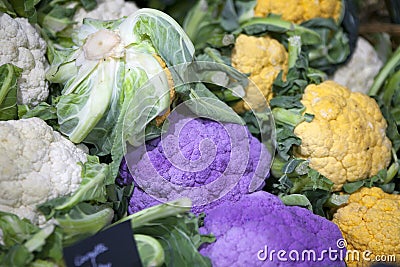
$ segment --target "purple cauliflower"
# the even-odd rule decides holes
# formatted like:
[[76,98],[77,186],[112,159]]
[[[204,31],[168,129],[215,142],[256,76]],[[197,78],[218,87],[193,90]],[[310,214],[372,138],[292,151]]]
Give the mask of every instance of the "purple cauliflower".
[[260,191],[243,196],[238,202],[226,202],[213,209],[208,211],[205,217],[203,226],[200,230],[202,234],[213,234],[217,238],[214,243],[203,244],[200,248],[200,253],[210,258],[214,267],[233,266],[318,266],[345,266],[344,259],[346,255],[346,251],[341,244],[343,237],[337,225],[326,219],[313,213],[307,209],[295,206],[285,206],[278,197],[264,191]]
[[214,207],[228,200],[237,201],[241,196],[261,189],[269,174],[271,155],[260,141],[251,135],[246,126],[230,123],[220,123],[213,120],[201,118],[189,118],[178,115],[171,117],[171,114],[168,119],[168,130],[160,137],[149,141],[139,149],[131,150],[125,155],[125,161],[121,164],[119,183],[127,184],[133,181],[135,186],[129,202],[128,210],[130,214],[154,205],[183,197],[189,197],[193,203],[192,212],[198,214]]

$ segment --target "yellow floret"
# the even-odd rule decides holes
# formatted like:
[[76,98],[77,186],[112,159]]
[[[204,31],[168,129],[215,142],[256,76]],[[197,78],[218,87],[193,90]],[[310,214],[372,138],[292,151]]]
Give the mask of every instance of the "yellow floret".
[[[338,225],[347,243],[348,256],[346,261],[349,267],[370,266],[373,262],[376,256],[383,257],[392,261],[395,259],[397,263],[400,263],[400,195],[389,194],[384,192],[379,188],[374,187],[372,188],[363,188],[350,196],[349,200],[347,205],[339,209],[334,215],[333,222]],[[366,254],[371,261],[364,260],[362,256],[365,251],[370,251],[372,255]]]
[[391,158],[391,143],[386,134],[387,123],[374,99],[362,93],[354,92],[332,81],[326,81],[318,85],[312,84],[306,87],[301,103],[306,107],[306,113],[314,114],[314,119],[310,122],[302,122],[295,129],[294,133],[302,139],[302,144],[293,151],[297,157],[308,159],[310,163],[310,167],[320,172],[334,183],[334,190],[340,190],[344,183],[366,179],[376,174],[380,170],[385,168],[389,165]]
[[342,5],[341,0],[277,0],[258,0],[254,11],[256,16],[263,17],[267,16],[271,14],[281,15],[283,19],[294,22],[298,24],[311,19],[320,17],[323,18],[332,18],[336,21],[338,21],[340,17],[342,10]]
[[[250,100],[255,107],[272,98],[272,85],[275,79],[282,69],[284,72],[284,76],[287,72],[288,66],[288,54],[284,46],[274,39],[267,36],[258,37],[241,34],[236,39],[231,58],[232,66],[242,73],[250,74],[249,79],[256,85],[250,84],[246,91],[246,97]],[[259,94],[258,88],[266,99],[256,99]],[[250,109],[247,105],[241,102],[246,110]]]

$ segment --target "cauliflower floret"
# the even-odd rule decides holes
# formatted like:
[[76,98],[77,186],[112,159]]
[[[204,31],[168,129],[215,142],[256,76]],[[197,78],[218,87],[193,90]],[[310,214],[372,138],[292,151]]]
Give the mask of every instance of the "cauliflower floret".
[[[259,99],[259,89],[267,101],[273,97],[272,90],[272,86],[274,81],[282,69],[283,71],[283,79],[288,71],[288,54],[284,46],[274,39],[268,36],[258,37],[241,34],[236,39],[231,58],[232,66],[242,73],[250,74],[249,79],[255,84],[250,84],[246,90],[246,98],[256,107],[263,104],[265,99]],[[249,110],[250,108],[247,104],[242,101],[237,105],[243,105],[244,110]],[[236,106],[235,110],[240,111],[240,107]]]
[[[344,260],[340,258],[339,254],[346,255],[344,248],[338,248],[336,242],[341,239],[342,235],[337,225],[322,217],[316,215],[304,208],[293,206],[285,206],[278,197],[264,191],[260,191],[243,196],[238,202],[226,202],[207,212],[204,221],[204,225],[200,230],[202,234],[213,234],[216,238],[216,242],[200,246],[200,253],[210,258],[213,266],[225,267],[234,266],[301,266],[305,267],[316,266],[345,266]],[[325,253],[329,249],[336,249],[335,258]],[[279,253],[282,249],[286,254]]]
[[360,259],[352,258],[354,255],[350,254],[347,263],[349,267],[358,266],[368,266],[368,262],[362,258],[362,253],[368,249],[371,253],[368,258],[373,261],[376,256],[387,255],[395,255],[396,259],[396,263],[400,263],[400,195],[384,193],[380,188],[375,187],[371,188],[363,188],[350,196],[347,205],[339,209],[334,215],[333,222],[337,224],[342,232],[347,242],[347,249],[352,251],[357,250],[360,254]]
[[169,127],[167,132],[162,137],[151,140],[145,146],[146,151],[139,154],[135,151],[126,154],[127,163],[121,165],[120,174],[122,178],[119,182],[123,184],[128,184],[134,181],[135,185],[129,204],[129,213],[133,213],[148,207],[156,205],[161,202],[177,199],[183,196],[191,198],[193,205],[192,212],[198,214],[228,200],[235,201],[242,195],[258,190],[264,185],[264,181],[268,177],[271,160],[271,155],[264,146],[254,137],[250,133],[246,127],[238,124],[228,123],[223,124],[212,120],[200,118],[186,118],[181,115],[175,116],[174,113],[168,117]]
[[10,63],[22,69],[22,74],[18,81],[18,104],[25,104],[34,106],[47,99],[49,92],[48,83],[45,79],[45,74],[48,67],[48,63],[45,56],[47,46],[45,41],[40,36],[39,32],[24,18],[12,18],[8,15],[0,12],[0,35],[2,39],[0,43],[0,65]]
[[38,118],[29,118],[31,119],[12,120],[0,122],[0,149],[4,155],[0,158],[0,210],[13,213],[21,217],[29,219],[33,223],[40,225],[45,222],[45,218],[36,211],[36,205],[40,204],[50,199],[71,194],[78,189],[81,181],[81,167],[78,163],[85,163],[87,157],[85,153],[68,140],[55,131],[42,120]]
[[281,15],[283,19],[294,22],[298,24],[311,19],[320,17],[323,18],[332,18],[337,21],[340,16],[342,11],[341,0],[319,0],[315,1],[307,0],[258,0],[256,6],[254,10],[255,16],[264,17],[270,14],[274,14]]
[[362,93],[352,92],[347,88],[329,80],[318,85],[312,84],[307,86],[301,101],[306,108],[305,112],[314,115],[312,122],[302,122],[295,128],[294,133],[302,139],[302,144],[294,150],[296,156],[310,161],[310,166],[335,183],[333,190],[340,190],[345,182],[352,182],[365,179],[374,175],[380,170],[385,168],[389,165],[391,158],[391,142],[386,135],[387,123],[374,99]]
[[342,85],[346,86],[354,92],[358,92],[367,93],[372,85],[375,77],[383,65],[383,64],[373,46],[365,39],[360,36],[358,38],[356,48],[352,56],[350,61],[345,65],[339,68],[334,74],[332,79]]
[[74,16],[73,20],[79,23],[76,25],[82,25],[83,19],[88,18],[103,20],[112,20],[121,18],[125,16],[128,16],[133,13],[139,9],[135,3],[122,0],[114,0],[110,1],[102,0],[97,0],[97,6],[94,10],[88,11],[82,8],[78,9]]

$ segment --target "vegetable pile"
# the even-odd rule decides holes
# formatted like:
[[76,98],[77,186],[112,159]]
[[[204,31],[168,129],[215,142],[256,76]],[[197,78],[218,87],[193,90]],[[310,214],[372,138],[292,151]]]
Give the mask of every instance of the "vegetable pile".
[[0,4],[0,128],[0,238],[0,266],[66,266],[65,249],[125,222],[129,222],[142,266],[371,266],[378,261],[400,265],[400,161],[399,107],[400,83],[400,49],[386,33],[370,36],[361,32],[359,2],[346,0],[301,1],[235,0],[193,0],[184,4],[177,1],[32,0],[26,1],[2,0]]

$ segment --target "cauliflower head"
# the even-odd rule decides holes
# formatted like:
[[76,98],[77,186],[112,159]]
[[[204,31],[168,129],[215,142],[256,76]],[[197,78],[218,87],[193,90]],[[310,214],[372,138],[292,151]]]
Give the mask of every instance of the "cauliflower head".
[[38,118],[29,118],[31,119],[12,120],[0,122],[0,149],[4,155],[0,158],[0,210],[13,213],[23,218],[27,218],[33,223],[40,225],[45,222],[45,218],[36,211],[36,206],[50,199],[71,194],[79,187],[81,180],[81,167],[78,163],[80,162],[85,163],[87,157],[85,153],[71,142],[59,133],[55,131],[42,120]]
[[[344,260],[340,260],[339,253],[337,254],[338,258],[330,260],[328,254],[323,255],[323,260],[302,260],[301,256],[304,250],[315,252],[316,257],[320,257],[323,250],[338,249],[336,242],[343,237],[337,225],[322,217],[314,214],[307,209],[295,206],[285,206],[276,196],[264,191],[259,191],[243,196],[238,202],[226,202],[207,212],[204,221],[204,226],[199,230],[204,234],[213,234],[216,238],[215,243],[205,244],[200,247],[200,253],[210,258],[213,266],[221,267],[230,266],[324,266],[345,266]],[[287,261],[277,259],[278,250],[283,250],[287,253],[281,256],[287,259]],[[295,254],[290,251],[295,251],[299,253],[297,260]],[[345,256],[345,249],[340,249]],[[272,250],[276,253],[270,257]]]
[[139,9],[134,2],[130,2],[122,0],[114,0],[110,1],[104,0],[98,0],[96,8],[90,11],[87,11],[83,8],[79,8],[75,14],[73,20],[76,21],[78,26],[82,24],[84,18],[89,18],[101,20],[112,20],[121,18],[125,16],[128,16],[133,13]]
[[342,12],[342,0],[320,0],[316,1],[304,0],[258,0],[254,10],[255,16],[262,17],[269,16],[267,15],[272,14],[281,15],[284,20],[290,21],[299,24],[305,21],[315,18],[332,18],[337,22],[340,17]]
[[371,261],[377,256],[387,255],[396,255],[396,263],[400,263],[400,195],[390,194],[386,193],[378,187],[364,188],[350,195],[347,205],[338,209],[333,218],[333,222],[338,225],[347,243],[347,250],[357,250],[360,254],[360,260],[349,254],[347,261],[348,267],[357,266],[367,266],[372,263],[365,261],[362,257],[362,253],[368,249],[372,254],[368,256]]
[[45,56],[47,46],[45,40],[41,38],[39,32],[30,24],[26,18],[12,18],[7,14],[0,12],[0,36],[2,40],[0,43],[0,65],[10,63],[22,69],[22,74],[18,81],[18,91],[17,96],[18,104],[24,104],[34,106],[47,99],[49,94],[48,83],[45,78],[45,74],[48,67],[48,63]]
[[345,65],[336,70],[334,74],[332,79],[338,83],[347,87],[354,92],[361,92],[367,94],[369,90],[373,83],[375,77],[378,73],[383,65],[383,64],[374,48],[367,40],[360,36],[359,35],[357,42],[355,50],[349,62]]
[[[288,54],[284,46],[276,40],[268,36],[257,37],[240,34],[236,39],[231,58],[232,66],[242,73],[250,74],[249,79],[255,84],[250,84],[248,88],[246,88],[246,96],[256,107],[264,102],[264,100],[257,99],[258,93],[257,89],[261,91],[267,101],[268,101],[273,97],[272,88],[273,82],[281,71],[283,71],[283,79],[288,72]],[[247,104],[242,101],[237,104],[243,106],[244,110],[249,110],[250,108]]]
[[[246,126],[230,123],[219,123],[213,120],[198,118],[194,119],[176,116],[180,118],[170,126],[165,136],[147,142],[145,155],[138,155],[132,152],[125,155],[127,164],[122,164],[120,169],[121,183],[125,185],[134,181],[135,185],[129,204],[129,213],[133,213],[164,201],[162,196],[169,195],[169,200],[179,198],[183,196],[191,198],[193,203],[192,212],[198,214],[227,200],[238,200],[240,196],[258,190],[264,185],[264,181],[268,177],[271,160],[271,155],[264,146],[256,138],[251,135]],[[178,187],[170,189],[159,180],[166,181]],[[179,189],[186,190],[187,195],[182,195]],[[157,180],[151,179],[157,176],[161,177]],[[169,115],[168,121],[172,122]]]
[[309,160],[310,167],[316,170],[329,179],[334,183],[333,190],[340,190],[344,183],[366,179],[376,174],[380,170],[385,168],[389,165],[391,158],[391,142],[386,135],[387,123],[374,99],[362,93],[352,92],[347,88],[329,80],[318,85],[310,84],[306,88],[301,101],[306,108],[305,112],[314,115],[312,122],[302,122],[295,128],[294,132],[302,141],[301,145],[295,148],[294,152],[295,156]]

